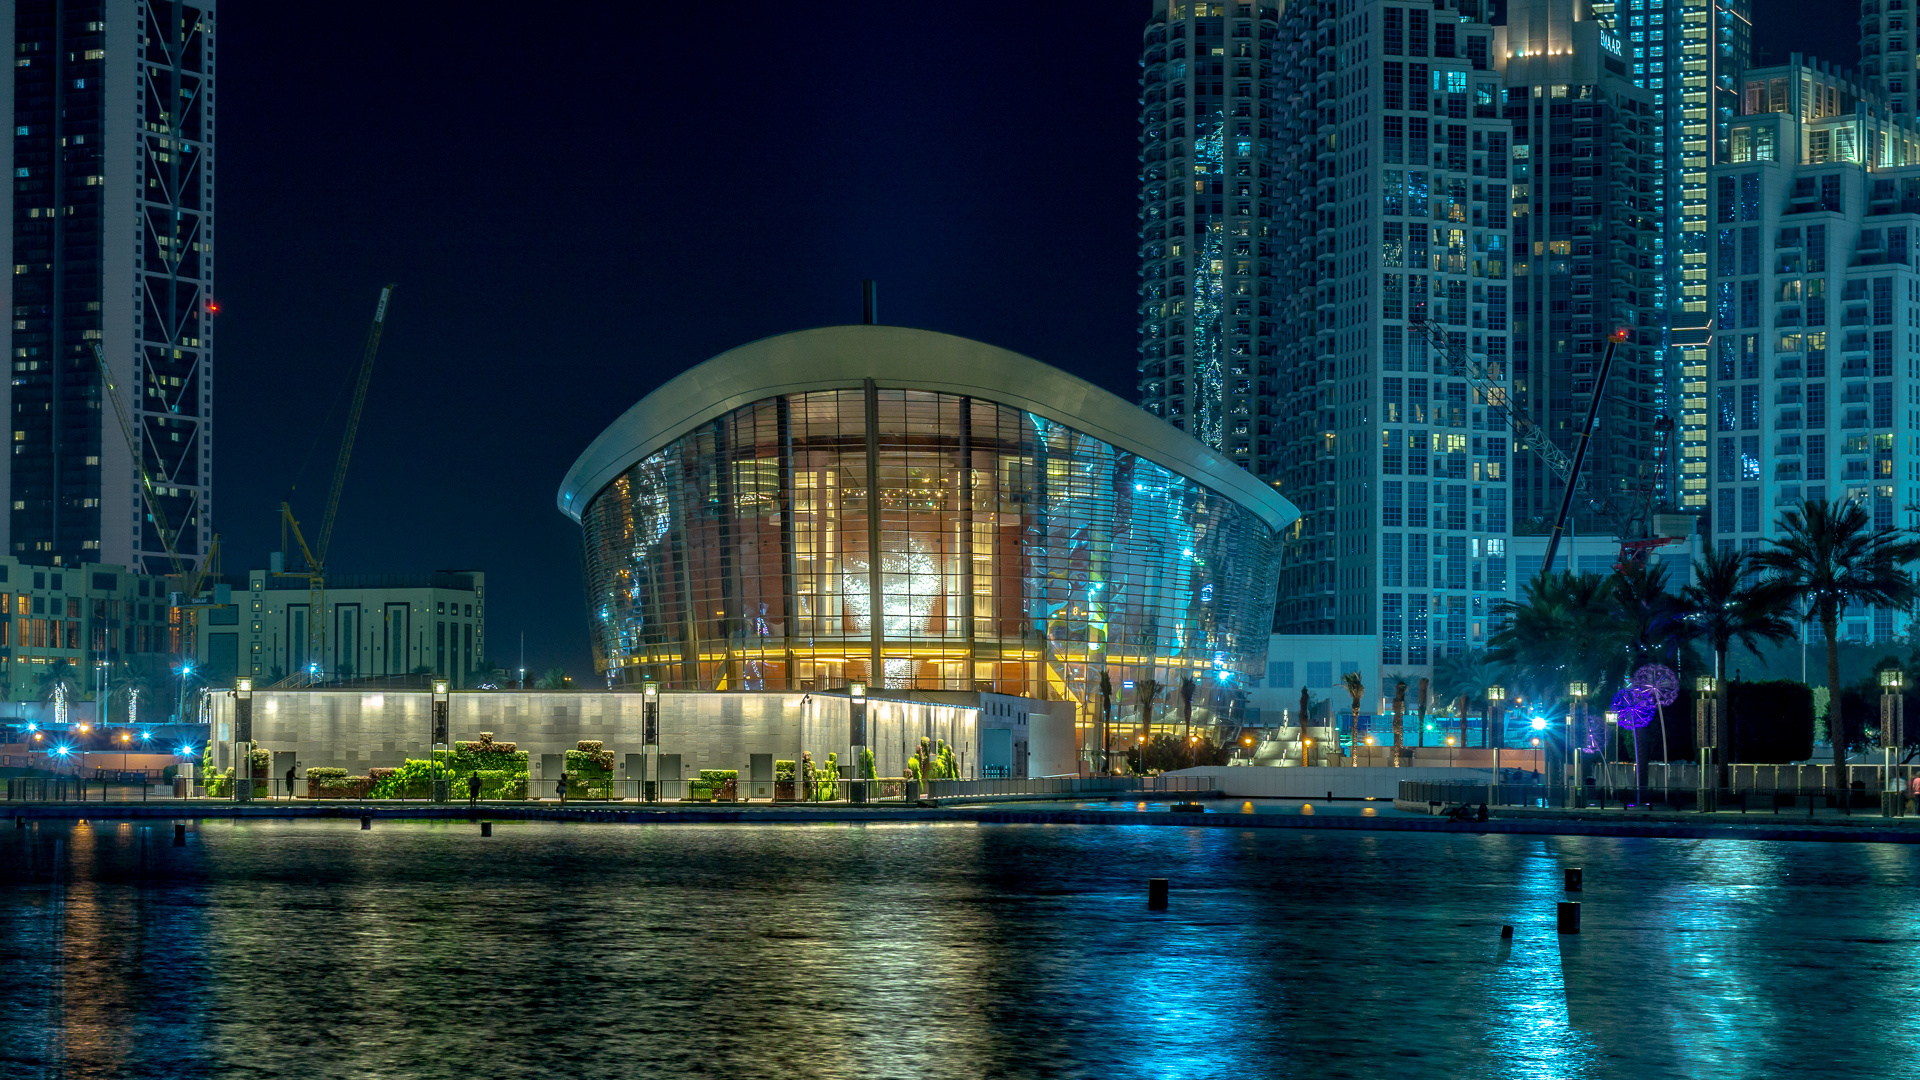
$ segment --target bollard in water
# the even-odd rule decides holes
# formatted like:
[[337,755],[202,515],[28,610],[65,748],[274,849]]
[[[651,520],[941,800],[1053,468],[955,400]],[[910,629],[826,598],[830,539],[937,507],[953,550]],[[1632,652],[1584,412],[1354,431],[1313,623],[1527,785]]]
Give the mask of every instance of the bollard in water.
[[1165,910],[1168,904],[1168,878],[1151,878],[1149,882],[1149,890],[1148,907],[1152,910]]
[[1508,924],[1501,927],[1501,938],[1504,940],[1511,940],[1514,935],[1514,929],[1512,925]]
[[16,828],[22,830],[25,826],[24,816],[16,816]]
[[492,837],[492,822],[481,822],[481,837]]
[[371,815],[363,815],[361,818],[361,830],[371,830]]
[[184,823],[175,823],[174,828],[174,838],[173,842],[175,847],[185,846],[186,842],[186,827]]
[[1580,903],[1563,901],[1557,904],[1557,930],[1559,934],[1580,934]]
[[1581,867],[1569,867],[1564,869],[1564,891],[1575,892],[1582,891],[1583,879],[1583,872]]

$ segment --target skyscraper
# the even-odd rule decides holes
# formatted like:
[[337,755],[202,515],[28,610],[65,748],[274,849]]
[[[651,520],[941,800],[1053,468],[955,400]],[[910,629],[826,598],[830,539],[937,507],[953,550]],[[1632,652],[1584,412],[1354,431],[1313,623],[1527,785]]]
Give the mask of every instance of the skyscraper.
[[[1869,512],[1878,530],[1920,524],[1920,333],[1920,277],[1914,272],[1920,245],[1920,132],[1911,113],[1891,109],[1891,89],[1858,79],[1849,71],[1795,55],[1787,65],[1749,70],[1743,83],[1743,112],[1732,120],[1729,156],[1712,171],[1715,333],[1711,378],[1713,408],[1712,540],[1724,548],[1754,549],[1778,534],[1780,512],[1804,499],[1849,500]],[[1892,609],[1854,605],[1842,612],[1840,631],[1846,639],[1884,641],[1909,634],[1909,615]]]
[[1273,280],[1284,254],[1275,251],[1276,107],[1285,56],[1277,57],[1279,6],[1158,0],[1143,45],[1141,254],[1142,258],[1140,392],[1144,406],[1267,480],[1276,476],[1272,388],[1277,332]]
[[[56,565],[106,561],[158,572],[168,568],[160,531],[142,498],[133,456],[104,396],[109,382],[129,415],[179,552],[192,561],[210,541],[212,350],[214,4],[135,0],[11,0],[3,29],[16,70],[5,91],[14,134],[4,145],[14,185],[10,234],[11,379],[0,396],[11,422],[11,455],[0,475],[5,551],[26,561]],[[95,347],[111,374],[103,378]]]
[[1905,0],[1862,0],[1860,7],[1860,36],[1861,70],[1868,85],[1884,92],[1884,106],[1895,114],[1911,114],[1920,71],[1916,67],[1914,12]]
[[[1245,416],[1248,464],[1302,509],[1285,555],[1276,628],[1291,633],[1380,634],[1383,664],[1412,669],[1486,643],[1492,597],[1507,587],[1510,535],[1550,529],[1566,484],[1552,452],[1571,453],[1593,394],[1608,332],[1627,327],[1574,512],[1583,529],[1614,528],[1654,503],[1659,267],[1649,241],[1658,157],[1649,92],[1632,85],[1617,37],[1605,32],[1583,0],[1516,0],[1503,27],[1483,0],[1309,0],[1280,7],[1159,0],[1148,28],[1143,78],[1142,403],[1199,434],[1219,430],[1230,452]],[[1248,303],[1245,372],[1240,373],[1235,308],[1243,295]],[[1204,138],[1216,122],[1225,128],[1219,167]],[[1231,145],[1241,120],[1249,127],[1246,147]],[[1217,317],[1226,332],[1203,337]]]
[[1707,297],[1708,170],[1726,155],[1730,119],[1739,112],[1739,84],[1751,52],[1751,0],[1593,0],[1593,15],[1612,36],[1633,84],[1650,92],[1654,118],[1651,150],[1643,150],[1660,227],[1649,239],[1657,271],[1651,306],[1665,313],[1666,325],[1653,360],[1653,407],[1669,423],[1656,442],[1658,474],[1653,478],[1660,501],[1692,512],[1706,509],[1708,404],[1705,394],[1711,314]]

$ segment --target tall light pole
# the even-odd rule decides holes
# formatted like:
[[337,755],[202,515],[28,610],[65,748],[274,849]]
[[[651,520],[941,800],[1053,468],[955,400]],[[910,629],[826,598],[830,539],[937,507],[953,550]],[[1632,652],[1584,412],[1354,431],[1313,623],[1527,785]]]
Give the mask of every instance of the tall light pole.
[[233,736],[234,777],[232,795],[234,801],[250,801],[252,796],[251,754],[252,732],[252,678],[240,677],[235,680],[235,718]]
[[849,785],[852,802],[865,803],[867,798],[867,786],[861,774],[867,741],[866,723],[867,715],[867,699],[865,683],[853,682],[849,684],[850,753],[855,781]]
[[450,685],[447,679],[433,679],[432,684],[432,740],[430,744],[430,753],[432,760],[431,799],[436,802],[446,802],[450,800],[450,781],[442,774],[444,760],[450,750]]
[[1900,817],[1904,808],[1904,794],[1895,774],[1896,760],[1904,741],[1904,719],[1903,672],[1896,668],[1881,671],[1879,680],[1882,690],[1880,737],[1883,753],[1883,814]]
[[1579,747],[1575,740],[1576,731],[1584,727],[1585,700],[1588,694],[1588,684],[1583,681],[1569,683],[1568,691],[1571,703],[1566,722],[1568,761],[1568,789],[1567,804],[1570,808],[1575,802],[1575,785],[1579,783]]
[[1613,775],[1613,754],[1618,729],[1619,715],[1617,711],[1609,709],[1604,712],[1605,732],[1605,742],[1603,746],[1603,756],[1606,766],[1607,788],[1610,795]]
[[1499,708],[1504,700],[1506,691],[1502,686],[1494,685],[1486,688],[1487,706],[1484,735],[1484,740],[1492,750],[1492,766],[1488,789],[1488,801],[1491,805],[1496,797],[1496,787],[1500,784],[1499,769],[1499,751],[1504,741],[1504,732],[1499,738],[1493,734]]
[[[1713,676],[1703,675],[1696,679],[1695,731],[1699,765],[1696,783],[1696,812],[1711,812],[1717,808],[1717,779],[1711,776],[1714,752],[1718,739],[1719,727],[1717,690],[1719,681]],[[1830,710],[1830,715],[1838,719],[1837,703]]]
[[647,761],[648,755],[652,758],[647,774],[650,778],[643,782],[643,796],[646,802],[655,802],[659,781],[659,685],[649,679],[643,686],[643,763]]

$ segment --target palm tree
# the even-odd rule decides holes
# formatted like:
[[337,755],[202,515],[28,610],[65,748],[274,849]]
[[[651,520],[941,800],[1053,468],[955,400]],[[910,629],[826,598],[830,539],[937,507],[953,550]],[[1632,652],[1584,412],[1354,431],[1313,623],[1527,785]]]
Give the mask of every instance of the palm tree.
[[1137,743],[1143,750],[1152,737],[1152,708],[1159,694],[1164,688],[1150,676],[1135,682],[1135,696],[1140,708],[1140,719],[1141,733]]
[[1403,746],[1404,720],[1406,705],[1407,683],[1402,679],[1396,679],[1393,700],[1394,717],[1393,728],[1395,764],[1399,764]]
[[1103,668],[1100,673],[1099,685],[1100,699],[1100,761],[1101,775],[1110,775],[1109,721],[1111,710],[1112,683],[1107,671]]
[[[1437,662],[1434,681],[1437,695],[1442,699],[1457,701],[1464,698],[1466,703],[1461,708],[1463,746],[1465,729],[1464,720],[1467,710],[1484,705],[1487,687],[1501,684],[1504,672],[1485,649],[1474,649],[1461,654],[1446,656]],[[1489,732],[1483,732],[1483,736],[1491,737]]]
[[[1309,688],[1302,686],[1300,694],[1298,717],[1302,743],[1302,765],[1311,765],[1311,758],[1310,745],[1307,741],[1308,737],[1309,719],[1311,708],[1311,697]],[[1323,755],[1327,752],[1323,746]]]
[[1351,750],[1352,755],[1351,763],[1357,766],[1358,752],[1358,722],[1365,686],[1361,676],[1357,671],[1343,672],[1341,678],[1342,684],[1350,695],[1352,702],[1352,720],[1350,728]]
[[39,678],[39,690],[41,698],[52,699],[58,687],[64,687],[69,701],[76,695],[80,687],[79,671],[72,662],[65,658],[52,658]]
[[1829,728],[1836,771],[1845,767],[1845,727],[1839,723],[1841,694],[1839,678],[1838,617],[1852,603],[1907,609],[1916,597],[1915,581],[1901,566],[1920,557],[1920,540],[1901,531],[1874,529],[1869,513],[1855,501],[1808,500],[1783,512],[1777,526],[1780,535],[1752,557],[1755,566],[1771,575],[1767,588],[1779,589],[1775,602],[1783,610],[1790,595],[1806,602],[1809,619],[1818,618],[1825,638],[1831,722]]
[[1616,577],[1583,573],[1543,571],[1525,586],[1522,601],[1500,601],[1493,606],[1493,614],[1506,622],[1489,640],[1488,658],[1512,672],[1533,697],[1560,696],[1570,681],[1585,681],[1597,695],[1625,669],[1626,655],[1624,646],[1632,630],[1624,625],[1615,599]]
[[[1691,621],[1713,650],[1717,692],[1717,713],[1728,732],[1728,752],[1732,744],[1725,657],[1735,639],[1754,651],[1760,641],[1782,642],[1793,635],[1792,625],[1781,613],[1790,601],[1779,588],[1756,574],[1754,559],[1745,551],[1707,549],[1694,565],[1694,582],[1683,591],[1683,601]],[[1732,760],[1723,751],[1722,760]]]

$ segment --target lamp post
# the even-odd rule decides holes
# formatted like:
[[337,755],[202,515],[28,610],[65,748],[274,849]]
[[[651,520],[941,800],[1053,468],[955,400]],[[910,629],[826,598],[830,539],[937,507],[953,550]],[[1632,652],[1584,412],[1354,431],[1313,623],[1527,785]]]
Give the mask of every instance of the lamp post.
[[1603,746],[1603,759],[1605,763],[1607,783],[1606,787],[1608,796],[1611,796],[1615,745],[1618,728],[1619,716],[1617,711],[1609,709],[1604,712],[1605,734],[1605,742]]
[[1506,692],[1504,687],[1497,685],[1487,687],[1486,691],[1487,703],[1484,736],[1484,741],[1492,750],[1492,769],[1489,780],[1487,801],[1493,805],[1496,795],[1495,788],[1499,783],[1499,752],[1504,741],[1503,733],[1498,738],[1494,734],[1494,728],[1500,707],[1505,698]]
[[1698,774],[1696,780],[1696,812],[1710,812],[1717,809],[1717,779],[1711,776],[1714,753],[1718,741],[1719,727],[1717,688],[1718,680],[1713,676],[1702,675],[1696,681],[1695,735],[1698,752]]
[[1898,669],[1888,669],[1880,672],[1879,682],[1882,689],[1880,739],[1883,752],[1883,814],[1889,816],[1904,816],[1904,794],[1895,774],[1896,762],[1900,749],[1904,744],[1904,698],[1903,693],[1904,673]]
[[647,770],[643,782],[643,796],[646,802],[655,802],[658,796],[659,759],[659,687],[656,682],[648,681],[643,684],[643,761]]
[[850,750],[849,756],[852,760],[854,780],[849,786],[851,799],[855,804],[867,802],[866,782],[861,775],[864,753],[867,743],[866,719],[867,715],[867,700],[865,683],[853,682],[849,684]]
[[1568,692],[1573,706],[1569,709],[1565,726],[1568,757],[1568,789],[1567,804],[1570,808],[1575,802],[1575,787],[1580,781],[1579,745],[1575,741],[1575,732],[1584,726],[1585,700],[1588,694],[1588,684],[1583,681],[1569,683]]
[[450,682],[442,677],[432,680],[432,739],[430,745],[430,754],[432,761],[432,799],[436,802],[447,802],[450,798],[450,780],[441,772],[445,757],[450,750]]
[[233,737],[234,780],[232,790],[232,800],[241,802],[250,801],[252,796],[251,753],[252,745],[252,678],[240,677],[235,680],[235,717]]

